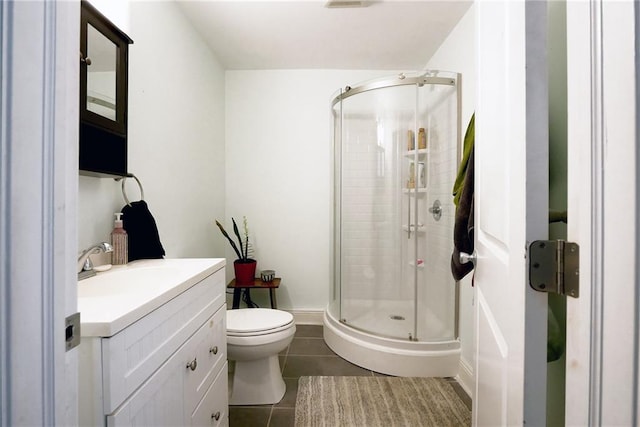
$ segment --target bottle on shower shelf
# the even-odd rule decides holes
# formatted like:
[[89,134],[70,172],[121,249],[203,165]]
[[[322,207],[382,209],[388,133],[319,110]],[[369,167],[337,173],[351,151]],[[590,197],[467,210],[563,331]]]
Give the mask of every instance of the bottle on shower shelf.
[[407,150],[410,151],[415,149],[415,142],[414,133],[412,130],[408,130],[408,139]]
[[413,189],[416,187],[415,176],[415,165],[412,161],[410,164],[409,171],[409,178],[407,184],[407,188],[409,189]]
[[418,149],[426,149],[427,147],[426,135],[425,128],[419,128],[418,137]]
[[421,188],[426,188],[426,182],[425,163],[423,162],[419,162],[418,165],[418,171],[417,175],[418,187]]

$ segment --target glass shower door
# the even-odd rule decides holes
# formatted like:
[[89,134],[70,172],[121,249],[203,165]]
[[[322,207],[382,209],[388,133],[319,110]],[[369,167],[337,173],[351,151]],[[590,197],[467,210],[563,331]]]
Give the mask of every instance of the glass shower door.
[[455,207],[451,193],[456,173],[458,154],[458,139],[459,119],[456,86],[443,84],[425,84],[418,88],[417,128],[424,129],[424,136],[417,138],[425,140],[418,148],[416,153],[406,153],[410,156],[416,154],[416,163],[424,162],[424,181],[418,184],[416,189],[419,218],[419,226],[423,233],[417,244],[418,279],[417,296],[417,338],[422,341],[434,342],[451,340],[456,337],[455,325],[456,321],[456,294],[457,286],[450,272],[450,259],[453,248],[453,232]]
[[341,103],[341,129],[339,153],[340,167],[335,176],[340,188],[335,217],[340,219],[340,230],[335,237],[338,248],[335,262],[340,264],[339,273],[341,299],[340,320],[353,327],[383,336],[408,339],[416,336],[416,325],[416,251],[410,247],[417,235],[411,228],[409,216],[416,213],[416,193],[407,189],[411,165],[406,155],[409,133],[416,128],[417,87],[412,85],[373,89],[343,99]]

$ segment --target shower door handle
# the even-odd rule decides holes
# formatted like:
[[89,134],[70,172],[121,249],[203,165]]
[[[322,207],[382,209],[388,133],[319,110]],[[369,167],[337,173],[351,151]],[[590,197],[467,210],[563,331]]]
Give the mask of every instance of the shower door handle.
[[477,259],[477,255],[475,251],[474,252],[474,253],[470,255],[470,254],[464,252],[460,252],[459,256],[459,260],[461,264],[465,264],[469,262],[470,262],[475,266]]

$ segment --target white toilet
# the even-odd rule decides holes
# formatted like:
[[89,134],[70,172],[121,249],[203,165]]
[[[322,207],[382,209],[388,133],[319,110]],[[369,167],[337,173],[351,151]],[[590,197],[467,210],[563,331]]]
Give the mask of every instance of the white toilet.
[[278,358],[278,354],[288,346],[292,340],[296,330],[293,316],[289,313],[281,310],[260,308],[247,308],[227,310],[227,350],[229,359],[235,361],[235,368],[232,379],[231,392],[229,399],[229,405],[244,405],[273,404],[279,402],[285,394],[286,388],[281,372]]

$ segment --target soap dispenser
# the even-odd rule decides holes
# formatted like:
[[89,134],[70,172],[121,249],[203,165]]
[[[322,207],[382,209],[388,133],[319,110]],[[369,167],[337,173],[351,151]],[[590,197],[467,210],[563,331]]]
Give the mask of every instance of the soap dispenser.
[[121,218],[122,213],[115,213],[116,220],[115,221],[114,228],[111,234],[111,242],[113,247],[112,260],[112,265],[125,265],[128,261],[128,238],[126,230],[123,227],[123,222]]

